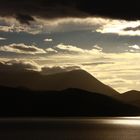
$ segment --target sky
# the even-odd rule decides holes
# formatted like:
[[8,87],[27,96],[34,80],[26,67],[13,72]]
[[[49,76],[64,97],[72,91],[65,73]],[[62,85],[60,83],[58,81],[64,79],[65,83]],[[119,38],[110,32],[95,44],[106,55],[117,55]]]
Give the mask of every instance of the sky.
[[[121,3],[121,8],[119,2],[114,6],[110,7],[109,2],[99,4],[99,1],[95,0],[93,5],[91,0],[84,1],[75,0],[68,2],[61,0],[56,1],[44,0],[31,0],[20,2],[17,0],[0,0],[1,3],[0,8],[0,67],[1,71],[16,70],[32,70],[42,72],[45,68],[45,74],[50,74],[78,69],[83,69],[85,70],[104,83],[122,93],[129,90],[140,90],[140,41],[140,23],[137,4],[135,2],[135,8],[130,4],[124,7],[125,4]],[[130,7],[134,11],[130,13]]]

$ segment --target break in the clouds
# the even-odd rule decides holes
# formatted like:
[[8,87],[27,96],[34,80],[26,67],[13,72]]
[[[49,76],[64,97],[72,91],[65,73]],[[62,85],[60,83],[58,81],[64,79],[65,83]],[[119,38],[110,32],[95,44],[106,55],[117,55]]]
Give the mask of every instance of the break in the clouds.
[[0,46],[0,51],[5,52],[9,52],[23,54],[31,54],[35,55],[36,54],[42,54],[47,52],[45,51],[44,50],[32,45],[28,46],[30,45],[26,45],[21,43],[22,44],[13,44],[2,46]]

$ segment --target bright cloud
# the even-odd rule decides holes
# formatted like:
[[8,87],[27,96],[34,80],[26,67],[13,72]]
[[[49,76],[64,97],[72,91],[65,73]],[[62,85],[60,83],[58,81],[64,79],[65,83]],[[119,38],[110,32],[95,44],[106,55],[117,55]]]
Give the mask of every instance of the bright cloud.
[[88,49],[83,49],[76,46],[70,45],[59,44],[53,48],[58,49],[58,52],[62,52],[60,51],[64,52],[75,53],[90,54],[98,54],[102,52],[102,48],[98,46],[97,45],[93,46],[93,49],[87,50]]
[[13,44],[2,46],[0,46],[0,51],[6,52],[10,52],[22,54],[34,54],[32,55],[37,54],[42,54],[47,52],[45,51],[44,50],[37,47],[33,45],[28,46],[30,45],[21,44],[23,43],[19,44]]
[[51,53],[57,53],[58,51],[52,48],[48,48],[47,47],[46,52]]
[[134,46],[128,46],[128,47],[133,49],[140,50],[140,46],[136,45],[132,45]]
[[133,21],[117,20],[110,20],[110,21],[106,23],[101,25],[98,29],[96,29],[97,32],[104,33],[112,33],[120,35],[133,36],[140,36],[140,30],[125,30],[127,29],[131,29],[129,28],[134,29],[132,28],[136,29],[134,28],[139,27],[140,23],[139,19],[138,21]]
[[54,40],[50,38],[47,38],[43,40],[46,42],[52,42]]
[[6,38],[0,37],[0,42],[2,40],[6,40]]

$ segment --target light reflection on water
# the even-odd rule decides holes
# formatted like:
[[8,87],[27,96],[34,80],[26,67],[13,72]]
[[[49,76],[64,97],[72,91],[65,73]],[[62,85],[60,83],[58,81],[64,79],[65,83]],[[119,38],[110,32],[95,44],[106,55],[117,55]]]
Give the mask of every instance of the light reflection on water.
[[118,125],[116,124],[123,125],[139,125],[140,127],[140,118],[138,117],[122,117],[124,118],[119,118],[107,120],[104,121],[107,123],[114,124]]
[[110,124],[116,125],[114,124],[118,125],[116,124],[123,125],[140,125],[140,117],[93,117],[95,118],[91,117],[85,117],[87,118],[81,117],[76,117],[70,118],[66,117],[64,118],[0,118],[0,123],[9,123],[7,122],[12,123],[12,122],[19,123],[23,123],[21,122],[28,123],[73,123],[90,124],[108,124],[112,125]]
[[140,117],[101,117],[99,118],[20,118],[10,119],[1,118],[0,121],[0,140],[53,140],[140,140]]

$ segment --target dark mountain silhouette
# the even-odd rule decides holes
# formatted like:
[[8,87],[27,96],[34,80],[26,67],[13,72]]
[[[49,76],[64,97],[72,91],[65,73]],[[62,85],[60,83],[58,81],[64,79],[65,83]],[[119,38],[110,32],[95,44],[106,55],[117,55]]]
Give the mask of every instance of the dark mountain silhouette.
[[42,75],[38,72],[15,72],[3,72],[0,74],[1,76],[0,81],[0,85],[8,86],[13,87],[24,87],[28,88],[32,90],[55,90],[63,90],[69,88],[76,88],[86,90],[91,92],[95,92],[100,93],[111,96],[119,95],[117,94],[119,93],[110,87],[104,84],[87,72],[83,70],[74,70],[72,71],[66,72],[49,75]]
[[97,93],[93,93],[86,91],[78,89],[68,89],[61,91],[33,91],[25,89],[19,88],[13,88],[0,86],[0,117],[30,117],[28,116],[44,117],[55,116],[53,117],[66,116],[131,116],[140,115],[140,109],[131,105],[126,104],[120,101],[118,101],[110,97]]
[[119,95],[118,98],[119,99],[124,102],[134,105],[138,107],[140,107],[140,91],[132,90],[130,91],[129,91]]

